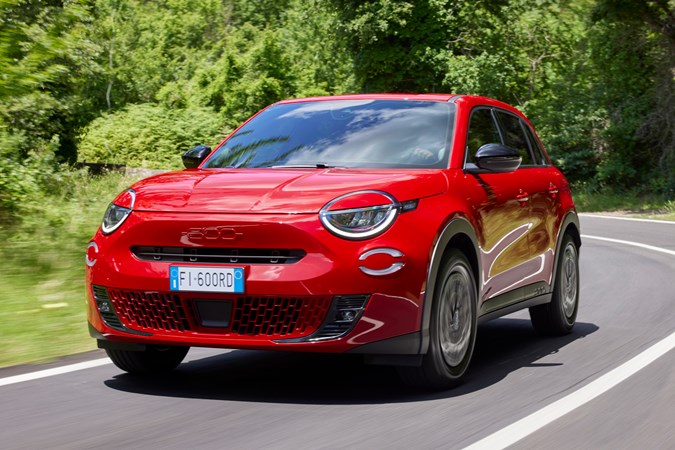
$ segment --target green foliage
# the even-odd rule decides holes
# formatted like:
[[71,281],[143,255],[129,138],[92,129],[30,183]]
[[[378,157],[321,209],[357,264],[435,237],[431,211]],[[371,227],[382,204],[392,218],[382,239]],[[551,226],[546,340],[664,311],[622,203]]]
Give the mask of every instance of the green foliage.
[[167,84],[191,78],[195,70],[216,56],[226,36],[227,9],[223,3],[215,0],[174,0],[163,2],[141,2],[129,0],[96,0],[97,23],[102,27],[93,37],[105,50],[105,58],[102,62],[105,66],[106,87],[97,94],[103,96],[109,88],[108,97],[109,107],[122,107],[128,103],[154,102],[158,91]]
[[197,72],[194,79],[198,98],[222,113],[227,124],[231,127],[238,125],[253,113],[273,102],[292,96],[295,91],[296,80],[289,57],[279,43],[279,33],[268,29],[260,30],[246,23],[238,31],[230,33],[230,38],[222,56],[209,68]]
[[86,37],[94,29],[89,5],[85,1],[61,2],[44,2],[36,0],[5,0],[0,5],[0,66],[2,75],[0,79],[0,125],[4,125],[9,132],[23,135],[38,146],[51,141],[55,135],[58,142],[57,153],[63,159],[74,160],[76,155],[74,136],[77,128],[91,119],[91,107],[93,102],[89,97],[92,81],[101,71],[96,59],[100,49]]
[[58,164],[55,155],[55,150],[60,146],[56,137],[50,142],[41,142],[39,146],[35,147],[24,156],[22,149],[27,147],[27,142],[24,135],[18,134],[10,134],[5,131],[0,130],[0,178],[0,231],[11,229],[20,219],[30,216],[33,207],[41,202],[41,197],[44,192],[60,192],[70,176],[70,172],[65,167]]
[[89,162],[104,162],[122,164],[132,167],[142,167],[166,169],[176,169],[182,166],[180,157],[183,152],[199,144],[207,144],[213,146],[225,137],[221,119],[210,108],[196,108],[171,110],[164,107],[151,104],[138,104],[129,106],[118,112],[101,116],[90,123],[82,134],[79,147],[80,151],[80,159]]
[[441,85],[443,66],[437,64],[438,51],[447,45],[447,21],[453,17],[447,2],[442,2],[431,0],[414,2],[408,1],[374,0],[363,1],[343,0],[333,0],[340,13],[340,25],[339,30],[353,52],[354,70],[358,83],[367,91],[417,91],[428,92]]
[[[44,174],[43,180],[36,180],[34,188],[21,194],[21,221],[15,221],[10,227],[0,228],[0,257],[4,263],[0,266],[0,276],[4,282],[0,286],[0,366],[30,362],[43,361],[47,358],[94,349],[96,344],[88,335],[86,324],[86,310],[84,306],[84,249],[99,224],[106,206],[115,195],[136,180],[114,173],[99,177],[91,177],[85,172],[62,168],[58,173]],[[28,177],[32,177],[31,173],[23,173]]]

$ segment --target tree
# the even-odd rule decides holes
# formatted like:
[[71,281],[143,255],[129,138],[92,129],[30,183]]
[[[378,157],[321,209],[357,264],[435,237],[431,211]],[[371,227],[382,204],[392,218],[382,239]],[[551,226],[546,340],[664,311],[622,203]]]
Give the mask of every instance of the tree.
[[[24,134],[27,145],[32,146],[38,141],[46,142],[57,141],[57,153],[62,159],[73,160],[75,156],[75,130],[91,118],[91,99],[87,97],[90,80],[95,79],[100,68],[95,60],[100,49],[85,37],[92,25],[91,7],[86,1],[70,2],[27,0],[6,0],[0,6],[0,67],[3,75],[0,79],[0,123],[11,133]],[[29,149],[25,147],[21,149],[24,155]]]

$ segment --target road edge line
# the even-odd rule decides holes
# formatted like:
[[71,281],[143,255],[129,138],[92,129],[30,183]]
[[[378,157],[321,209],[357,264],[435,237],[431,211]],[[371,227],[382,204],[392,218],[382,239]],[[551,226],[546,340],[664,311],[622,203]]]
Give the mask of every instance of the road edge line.
[[49,369],[12,376],[0,378],[0,387],[13,384],[49,377],[97,367],[113,363],[107,357],[94,360]]
[[647,249],[652,251],[659,252],[675,256],[675,251],[636,242],[595,236],[581,234],[581,239],[587,239],[603,241],[612,243],[616,243],[624,245],[637,247]]
[[464,450],[503,449],[519,441],[542,428],[603,394],[644,368],[671,350],[675,347],[675,332],[650,347],[631,359],[585,386],[504,428],[468,446]]

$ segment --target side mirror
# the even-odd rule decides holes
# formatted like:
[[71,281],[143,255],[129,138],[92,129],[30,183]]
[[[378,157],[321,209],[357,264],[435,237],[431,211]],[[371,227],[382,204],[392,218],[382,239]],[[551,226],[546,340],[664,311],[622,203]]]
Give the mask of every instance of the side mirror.
[[492,143],[484,145],[479,148],[475,156],[477,168],[481,171],[486,171],[494,173],[503,173],[512,172],[518,169],[522,161],[520,154],[515,150],[501,144]]
[[183,163],[186,168],[196,168],[208,157],[212,150],[209,146],[203,145],[199,145],[189,150],[182,155],[182,159]]

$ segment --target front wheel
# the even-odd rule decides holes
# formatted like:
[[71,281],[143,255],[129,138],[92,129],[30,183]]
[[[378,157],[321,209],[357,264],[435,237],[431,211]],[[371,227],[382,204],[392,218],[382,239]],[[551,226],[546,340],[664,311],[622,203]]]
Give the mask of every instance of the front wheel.
[[404,382],[418,386],[435,389],[447,389],[459,383],[467,368],[471,359],[476,338],[477,318],[477,287],[471,266],[464,254],[456,250],[451,250],[444,260],[436,282],[432,308],[430,328],[430,340],[428,352],[424,355],[421,367],[398,367],[399,373]]
[[533,326],[538,333],[545,335],[565,335],[571,332],[576,320],[579,300],[579,266],[578,247],[570,235],[566,234],[563,238],[559,257],[553,293],[551,302],[533,307],[529,309],[531,319]]
[[134,374],[150,374],[167,372],[177,367],[184,359],[190,347],[170,346],[147,346],[146,350],[142,351],[133,351],[114,349],[106,349],[105,351],[114,364],[119,368],[127,372]]

